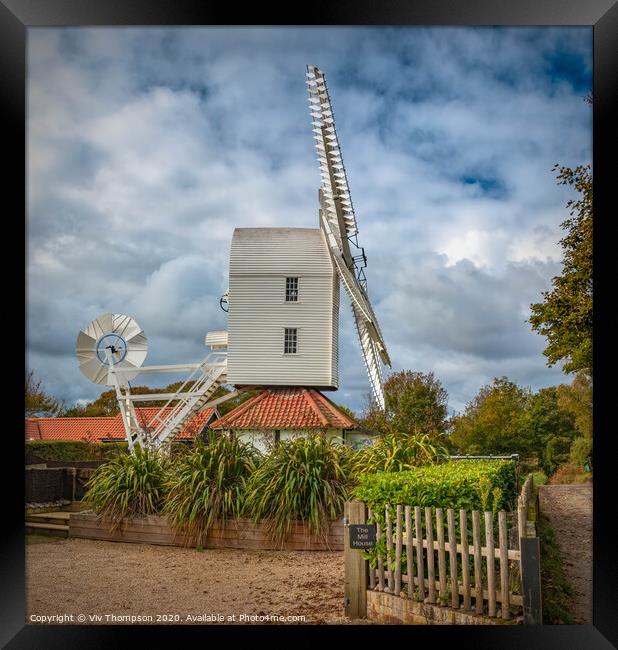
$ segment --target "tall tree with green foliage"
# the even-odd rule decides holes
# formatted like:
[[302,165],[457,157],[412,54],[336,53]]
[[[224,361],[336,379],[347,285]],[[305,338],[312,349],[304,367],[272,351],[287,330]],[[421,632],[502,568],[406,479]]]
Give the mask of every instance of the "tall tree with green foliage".
[[575,415],[571,412],[560,407],[558,387],[547,387],[539,390],[529,398],[521,423],[522,435],[524,439],[523,451],[529,456],[533,455],[537,457],[545,473],[550,476],[560,464],[568,460],[570,448],[577,435],[577,428],[575,422]]
[[578,436],[575,414],[561,405],[559,387],[542,388],[535,393],[504,378],[494,379],[493,385],[484,386],[466,408],[463,414],[451,419],[450,443],[460,452],[470,454],[505,454],[518,453],[528,459],[536,458],[548,475],[553,473],[558,465],[567,461],[573,443]]
[[583,372],[579,372],[574,378],[571,384],[562,384],[557,387],[558,401],[559,407],[564,410],[572,413],[575,419],[575,424],[579,435],[586,438],[592,438],[593,433],[592,406],[592,379]]
[[35,380],[34,371],[30,371],[26,374],[25,385],[25,413],[26,417],[51,417],[58,416],[63,410],[63,404],[58,400],[44,390],[41,380]]
[[557,387],[558,397],[558,402],[561,408],[573,415],[578,435],[572,442],[570,449],[570,462],[581,468],[587,463],[592,466],[593,440],[592,379],[582,372],[578,372],[571,384],[564,384]]
[[552,279],[552,291],[543,292],[543,302],[532,304],[530,322],[532,329],[547,337],[548,345],[544,351],[549,367],[562,360],[564,371],[569,373],[582,371],[592,376],[592,283],[593,176],[590,165],[582,165],[572,168],[556,165],[558,183],[572,186],[580,194],[579,198],[568,201],[567,206],[570,210],[570,217],[560,225],[568,233],[560,242],[563,249],[563,264],[562,273]]
[[407,370],[393,373],[388,378],[384,385],[385,401],[385,411],[380,410],[373,401],[368,401],[361,423],[368,428],[384,434],[390,433],[425,434],[435,438],[445,432],[447,424],[447,412],[448,394],[439,380],[435,378],[432,372],[426,374]]
[[449,442],[461,452],[468,454],[499,454],[524,453],[529,445],[526,437],[522,435],[522,421],[531,392],[504,377],[494,379],[492,384],[484,386],[466,407],[464,413],[451,419]]

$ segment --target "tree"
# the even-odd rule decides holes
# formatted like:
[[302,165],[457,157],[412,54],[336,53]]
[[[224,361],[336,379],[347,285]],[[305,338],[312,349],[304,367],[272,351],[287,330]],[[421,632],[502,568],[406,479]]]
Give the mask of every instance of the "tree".
[[426,434],[433,438],[445,433],[447,422],[447,408],[448,394],[439,380],[435,379],[433,374],[408,371],[392,373],[384,384],[385,402],[384,412],[373,401],[368,400],[361,422],[363,426],[384,434],[389,433]]
[[352,410],[345,406],[337,403],[334,403],[334,404],[338,410],[342,412],[346,415],[351,419],[356,422],[358,419],[356,415]]
[[591,165],[578,166],[574,169],[555,165],[554,170],[558,169],[559,184],[570,185],[581,195],[579,199],[567,201],[567,206],[570,210],[570,217],[560,225],[568,233],[560,242],[563,249],[563,263],[562,274],[552,279],[552,290],[542,294],[545,301],[531,305],[531,316],[529,320],[532,329],[547,337],[548,345],[544,351],[549,367],[562,360],[564,371],[569,373],[582,371],[592,376],[592,249],[593,191]]
[[502,377],[494,380],[492,385],[482,387],[478,394],[467,406],[464,413],[452,419],[450,441],[461,452],[471,454],[505,454],[518,453],[525,458],[538,460],[547,474],[552,474],[558,465],[567,461],[573,443],[578,435],[575,413],[560,406],[560,386],[543,388],[534,393]]
[[35,380],[34,371],[29,371],[26,376],[25,387],[25,413],[26,417],[54,417],[63,411],[63,404],[58,400],[44,391],[41,380]]
[[500,454],[523,453],[527,451],[528,443],[526,436],[522,434],[522,422],[531,393],[529,389],[522,388],[504,377],[494,379],[492,384],[484,386],[466,407],[464,413],[451,419],[449,440],[460,452],[468,454]]
[[[119,413],[119,409],[115,389],[104,390],[97,399],[82,406],[74,406],[64,411],[62,417],[87,417],[114,416]],[[166,389],[154,388],[150,388],[143,386],[131,387],[131,394],[149,394],[161,392],[166,392]],[[163,406],[165,402],[159,401],[146,404],[149,406]]]
[[[216,408],[221,417],[258,394],[261,390],[257,389],[252,389],[243,392],[238,395],[223,402]],[[224,396],[228,392],[228,389],[220,386],[211,398],[213,399]]]
[[536,456],[547,475],[551,475],[560,464],[567,461],[572,444],[578,433],[575,423],[575,415],[571,412],[560,407],[559,392],[559,387],[550,387],[541,389],[529,398],[521,423],[522,434],[525,441],[523,448],[524,453]]
[[575,425],[580,436],[591,439],[593,434],[592,405],[592,380],[583,372],[579,372],[575,377],[571,384],[563,384],[557,387],[558,400],[558,404],[560,408],[573,414],[575,421]]

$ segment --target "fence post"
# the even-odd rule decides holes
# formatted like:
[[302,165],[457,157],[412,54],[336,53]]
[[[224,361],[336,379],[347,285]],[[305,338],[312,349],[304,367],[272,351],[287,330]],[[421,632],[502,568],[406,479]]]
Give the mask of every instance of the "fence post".
[[363,559],[362,551],[350,548],[349,524],[366,524],[365,504],[360,501],[345,502],[344,509],[344,602],[345,616],[349,618],[366,618],[366,593],[368,581],[368,561]]
[[521,570],[523,609],[524,624],[542,624],[542,608],[541,585],[540,562],[540,546],[538,537],[520,537]]

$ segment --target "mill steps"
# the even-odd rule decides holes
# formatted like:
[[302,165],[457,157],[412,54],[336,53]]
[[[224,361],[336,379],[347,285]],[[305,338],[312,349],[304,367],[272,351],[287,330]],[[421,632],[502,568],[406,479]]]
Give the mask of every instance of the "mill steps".
[[34,534],[64,537],[68,537],[70,512],[48,512],[39,514],[27,514],[25,523],[26,529],[26,534]]

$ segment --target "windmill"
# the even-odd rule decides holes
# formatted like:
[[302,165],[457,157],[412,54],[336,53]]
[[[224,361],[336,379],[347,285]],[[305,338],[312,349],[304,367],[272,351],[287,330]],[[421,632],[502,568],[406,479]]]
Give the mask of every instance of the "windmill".
[[[320,390],[337,390],[338,384],[339,288],[341,283],[350,300],[362,352],[374,400],[380,408],[384,408],[382,364],[391,365],[386,346],[368,295],[365,271],[367,260],[364,249],[358,244],[358,229],[334,121],[333,113],[323,73],[315,66],[308,66],[306,71],[311,116],[320,170],[319,228],[236,228],[231,239],[229,285],[220,301],[220,306],[228,315],[228,330],[207,333],[205,343],[212,350],[200,363],[157,366],[143,366],[147,350],[147,337],[133,318],[119,314],[103,314],[95,319],[79,333],[76,347],[80,370],[93,382],[114,387],[122,416],[129,448],[139,445],[158,449],[166,447],[187,421],[201,410],[218,404],[256,387],[309,387]],[[130,382],[136,375],[150,373],[187,373],[188,377],[176,392],[140,395],[132,394]],[[140,419],[139,402],[156,401],[166,402],[148,423]],[[219,399],[213,399],[214,392],[225,384],[234,389]]]

